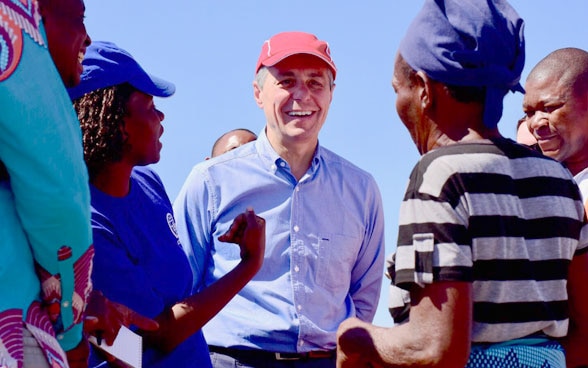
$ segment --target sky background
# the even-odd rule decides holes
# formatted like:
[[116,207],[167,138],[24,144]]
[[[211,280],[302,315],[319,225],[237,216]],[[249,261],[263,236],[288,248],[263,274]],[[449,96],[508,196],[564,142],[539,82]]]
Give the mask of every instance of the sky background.
[[[93,40],[111,41],[130,52],[149,73],[176,83],[177,90],[174,96],[156,100],[157,107],[165,113],[162,158],[154,167],[162,178],[170,199],[174,200],[191,168],[210,154],[212,144],[223,132],[242,127],[259,133],[265,124],[263,113],[254,102],[252,85],[255,65],[263,42],[274,34],[283,31],[305,31],[329,42],[332,56],[338,69],[335,92],[327,120],[319,137],[320,143],[369,172],[375,177],[382,195],[386,225],[386,255],[395,250],[398,211],[410,172],[419,155],[408,133],[397,116],[395,108],[395,95],[391,86],[394,56],[407,27],[422,5],[421,0],[375,0],[353,1],[329,0],[243,0],[239,1],[187,0],[166,1],[144,0],[86,0],[86,27]],[[535,64],[550,52],[561,47],[577,47],[588,51],[588,0],[511,0],[512,5],[526,22],[525,30],[527,56],[522,82]],[[504,136],[514,138],[516,122],[522,115],[522,94],[508,94],[505,100],[505,108],[499,128]],[[387,312],[388,282],[385,278],[374,324],[390,327],[394,323]]]

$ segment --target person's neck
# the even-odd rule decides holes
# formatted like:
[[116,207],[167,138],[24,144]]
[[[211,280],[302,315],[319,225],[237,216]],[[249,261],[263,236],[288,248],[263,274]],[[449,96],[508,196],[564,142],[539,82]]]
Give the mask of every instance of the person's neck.
[[482,122],[476,122],[476,120],[469,119],[464,121],[454,120],[456,123],[452,125],[446,122],[442,122],[441,124],[435,123],[431,124],[431,129],[428,135],[428,139],[427,144],[428,150],[461,142],[465,142],[478,140],[498,138],[502,137],[497,128],[489,128],[484,126]]
[[489,128],[483,127],[485,128],[479,129],[469,128],[467,133],[458,141],[463,142],[473,140],[500,138],[501,136],[497,128]]
[[316,141],[312,144],[288,144],[288,145],[277,143],[275,144],[270,141],[271,145],[281,158],[288,162],[291,171],[298,182],[308,170],[311,165],[312,159],[319,141]]
[[124,197],[129,193],[130,187],[130,180],[132,169],[132,167],[119,162],[108,165],[96,175],[92,178],[91,182],[97,189],[113,197]]
[[566,166],[573,176],[575,176],[582,171],[587,168],[588,168],[588,158],[584,160],[572,161],[568,161],[564,162],[565,166]]

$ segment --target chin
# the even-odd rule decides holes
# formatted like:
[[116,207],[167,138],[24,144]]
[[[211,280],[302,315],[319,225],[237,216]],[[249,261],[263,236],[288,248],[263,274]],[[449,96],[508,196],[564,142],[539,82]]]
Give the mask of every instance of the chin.
[[[541,150],[543,154],[544,155],[548,157],[556,160],[561,162],[562,161],[560,157],[558,157],[558,153],[553,151],[543,151],[543,149],[541,149]],[[541,148],[540,145],[539,147]]]

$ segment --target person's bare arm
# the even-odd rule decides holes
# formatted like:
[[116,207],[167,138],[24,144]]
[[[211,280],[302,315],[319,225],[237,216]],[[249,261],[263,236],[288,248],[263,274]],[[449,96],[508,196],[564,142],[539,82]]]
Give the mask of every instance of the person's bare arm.
[[570,324],[567,337],[562,340],[566,353],[566,362],[568,367],[588,366],[588,349],[586,349],[588,338],[588,253],[584,253],[573,258],[569,267],[568,286],[567,288],[568,292],[570,316]]
[[346,320],[340,325],[337,335],[337,368],[380,367],[429,367],[433,366],[446,367],[463,367],[467,362],[470,350],[472,322],[472,287],[470,283],[460,282],[438,282],[422,288],[415,287],[411,292],[412,304],[408,323],[389,328],[371,325],[354,318]]
[[84,326],[84,330],[88,335],[92,335],[96,337],[100,340],[104,340],[107,345],[112,345],[116,337],[121,326],[129,327],[133,325],[140,329],[147,331],[154,331],[158,329],[158,324],[153,320],[141,315],[124,305],[111,301],[107,298],[98,290],[93,290],[88,303],[88,307],[85,312]]
[[240,244],[242,261],[232,270],[213,284],[200,292],[191,296],[183,301],[176,304],[170,309],[165,311],[156,319],[160,326],[159,330],[151,332],[143,332],[146,343],[155,346],[162,351],[169,352],[197,331],[215,315],[249,282],[262,266],[265,249],[265,220],[255,215],[253,209],[249,209],[245,212],[237,216],[227,233],[219,237],[220,241]]

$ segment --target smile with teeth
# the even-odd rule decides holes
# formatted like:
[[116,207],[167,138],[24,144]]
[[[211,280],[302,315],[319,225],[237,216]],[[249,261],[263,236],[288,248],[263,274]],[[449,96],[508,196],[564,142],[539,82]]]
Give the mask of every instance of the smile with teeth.
[[291,111],[287,113],[290,116],[310,116],[312,113],[312,111]]

